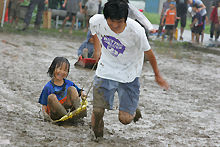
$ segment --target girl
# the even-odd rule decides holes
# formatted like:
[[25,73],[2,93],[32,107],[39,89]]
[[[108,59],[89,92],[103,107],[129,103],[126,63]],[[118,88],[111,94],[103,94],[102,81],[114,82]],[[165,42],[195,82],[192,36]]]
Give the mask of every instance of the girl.
[[48,70],[47,74],[52,78],[44,87],[41,94],[39,99],[39,103],[42,104],[42,110],[44,117],[45,120],[50,121],[59,119],[63,116],[67,114],[67,110],[71,108],[70,112],[78,108],[80,104],[80,101],[79,96],[81,95],[82,97],[86,96],[86,93],[79,88],[72,81],[65,79],[68,76],[70,65],[69,61],[66,58],[62,57],[56,57],[53,61]]

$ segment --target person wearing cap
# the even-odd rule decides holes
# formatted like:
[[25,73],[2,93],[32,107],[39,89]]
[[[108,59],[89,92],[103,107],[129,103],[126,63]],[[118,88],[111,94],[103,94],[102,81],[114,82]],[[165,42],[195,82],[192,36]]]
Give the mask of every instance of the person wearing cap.
[[[163,23],[166,18],[165,25],[165,30],[162,36],[162,38],[161,42],[163,42],[165,35],[165,34],[169,34],[167,35],[170,36],[170,44],[172,44],[173,32],[173,31],[175,24],[175,20],[177,19],[176,15],[176,11],[175,7],[176,3],[173,1],[172,0],[169,4],[169,9],[167,9],[163,17],[161,25],[164,25],[164,23]],[[179,17],[178,18],[179,20]]]
[[164,15],[167,9],[169,9],[169,4],[171,1],[172,0],[168,0],[163,3],[163,8],[161,12],[160,18],[160,22],[158,30],[158,34],[157,37],[159,37],[160,33],[161,33],[164,26],[160,24],[162,24],[163,21],[163,25],[165,23],[165,19],[163,20]]

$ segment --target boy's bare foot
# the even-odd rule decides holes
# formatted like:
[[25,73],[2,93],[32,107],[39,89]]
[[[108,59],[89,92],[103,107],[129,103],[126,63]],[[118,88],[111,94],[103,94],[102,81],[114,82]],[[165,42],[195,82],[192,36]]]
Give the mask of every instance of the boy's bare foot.
[[135,123],[141,118],[142,118],[141,111],[140,112],[139,108],[136,109],[136,114],[133,120]]
[[70,29],[69,34],[72,34],[72,30],[71,31]]
[[60,29],[59,31],[61,34],[62,30],[62,29]]

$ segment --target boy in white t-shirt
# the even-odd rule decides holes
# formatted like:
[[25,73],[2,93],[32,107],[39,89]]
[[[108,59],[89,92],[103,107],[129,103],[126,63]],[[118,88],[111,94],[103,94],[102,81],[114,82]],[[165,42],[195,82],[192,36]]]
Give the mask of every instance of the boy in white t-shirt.
[[95,14],[90,20],[90,29],[93,37],[95,52],[94,56],[98,64],[95,77],[94,76],[93,93],[93,111],[91,119],[91,124],[96,138],[103,137],[104,124],[103,119],[105,109],[112,109],[114,98],[114,93],[117,91],[119,98],[119,121],[123,124],[129,124],[132,120],[137,121],[140,117],[138,117],[136,111],[139,99],[140,87],[139,79],[141,72],[145,53],[154,71],[156,82],[162,87],[167,89],[169,88],[168,83],[164,80],[160,74],[155,57],[148,42],[144,29],[135,21],[129,18],[128,17],[128,6],[127,2],[119,0],[111,0],[106,3],[103,10],[103,14]]
[[99,5],[101,1],[102,0],[88,0],[85,5],[84,12],[85,10],[86,20],[86,29],[83,31],[86,32],[88,31],[89,24],[89,20],[93,15],[98,14],[99,6]]

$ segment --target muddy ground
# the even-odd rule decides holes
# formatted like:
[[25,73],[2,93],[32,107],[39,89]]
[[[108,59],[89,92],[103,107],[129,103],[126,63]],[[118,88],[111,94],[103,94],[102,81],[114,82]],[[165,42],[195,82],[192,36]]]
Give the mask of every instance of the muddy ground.
[[[144,63],[143,71],[140,78],[141,90],[139,105],[142,112],[143,118],[135,124],[123,125],[118,121],[118,103],[117,94],[114,104],[114,109],[111,111],[106,111],[104,118],[105,123],[104,136],[104,140],[97,143],[93,140],[94,136],[90,128],[90,121],[92,106],[92,89],[90,92],[88,98],[89,103],[88,108],[88,116],[85,118],[76,122],[73,126],[68,125],[60,126],[43,121],[42,114],[38,112],[42,106],[37,102],[43,86],[50,80],[46,73],[53,59],[57,56],[63,56],[69,59],[71,66],[68,78],[76,83],[79,87],[83,86],[88,76],[90,76],[84,90],[88,90],[90,85],[93,80],[94,71],[82,69],[76,69],[73,65],[77,60],[77,50],[83,40],[76,40],[64,38],[57,38],[39,35],[31,36],[27,36],[1,33],[0,36],[0,118],[0,146],[14,147],[35,146],[53,147],[65,146],[106,147],[119,146],[119,147],[130,146],[220,146],[220,140],[220,58],[216,55],[194,51],[187,50],[180,46],[177,48],[169,48],[155,47],[154,43],[151,44],[158,62],[161,72],[170,84],[170,90],[164,91],[154,82],[154,75],[148,62]],[[9,43],[3,43],[2,40],[6,40]]]

